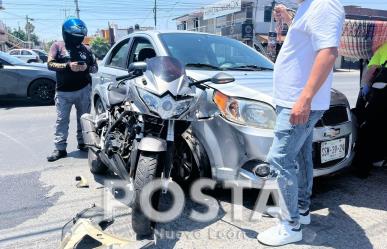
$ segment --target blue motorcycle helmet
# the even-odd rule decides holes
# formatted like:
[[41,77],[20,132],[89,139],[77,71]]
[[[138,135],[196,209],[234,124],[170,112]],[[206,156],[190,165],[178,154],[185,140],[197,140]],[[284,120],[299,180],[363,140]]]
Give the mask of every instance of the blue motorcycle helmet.
[[62,28],[62,34],[65,44],[69,46],[80,46],[86,36],[88,31],[85,23],[81,20],[77,18],[69,18],[63,23]]

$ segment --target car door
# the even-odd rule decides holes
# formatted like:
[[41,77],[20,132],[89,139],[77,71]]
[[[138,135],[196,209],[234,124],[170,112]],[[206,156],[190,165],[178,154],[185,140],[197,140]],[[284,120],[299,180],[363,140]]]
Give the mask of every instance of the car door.
[[0,80],[1,78],[0,85],[0,95],[4,96],[5,95],[18,95],[19,89],[19,78],[20,78],[17,71],[15,67],[7,62],[1,59],[0,60]]
[[21,58],[20,54],[20,50],[13,50],[9,52],[9,54],[20,59],[21,59],[20,56]]
[[19,58],[26,62],[27,62],[33,58],[33,56],[31,52],[27,50],[21,50],[20,56]]
[[105,104],[105,108],[108,101],[108,96],[107,91],[108,85],[116,82],[116,77],[126,75],[127,73],[127,60],[130,43],[130,38],[128,38],[123,40],[116,44],[106,56],[105,60],[99,65],[99,69],[97,73],[93,75],[93,95],[98,94],[102,99]]
[[97,82],[100,84],[112,83],[116,82],[116,77],[124,75],[128,73],[127,70],[128,66],[127,61],[128,63],[128,54],[130,43],[130,38],[129,38],[122,41],[115,46],[110,54],[108,59],[106,60],[104,65],[100,66],[98,76]]

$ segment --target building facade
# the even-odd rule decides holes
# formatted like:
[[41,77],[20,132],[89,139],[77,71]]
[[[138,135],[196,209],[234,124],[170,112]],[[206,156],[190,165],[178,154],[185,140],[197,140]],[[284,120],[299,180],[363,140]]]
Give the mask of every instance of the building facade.
[[[251,37],[245,35],[244,24],[250,24],[254,35],[267,35],[271,28],[272,10],[272,0],[224,0],[217,3],[205,7],[174,19],[176,22],[178,30],[196,31],[221,35],[231,37],[240,40],[251,40]],[[298,6],[291,1],[280,1],[289,8],[294,9]],[[209,16],[208,12],[212,12]]]

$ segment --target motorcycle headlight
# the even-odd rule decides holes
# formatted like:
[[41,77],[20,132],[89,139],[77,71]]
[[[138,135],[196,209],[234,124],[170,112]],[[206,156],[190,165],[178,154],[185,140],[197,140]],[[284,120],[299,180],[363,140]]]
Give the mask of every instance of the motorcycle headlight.
[[230,121],[238,124],[260,128],[265,129],[274,129],[276,118],[276,114],[274,108],[271,106],[262,102],[251,100],[239,98],[230,97],[218,91],[214,92],[213,100],[219,109],[223,117]]
[[169,95],[167,95],[160,97],[142,89],[138,87],[138,92],[141,98],[147,106],[149,110],[159,115],[163,119],[168,119],[174,117],[179,116],[188,110],[192,102],[192,98],[190,97],[186,99],[176,101],[176,100]]

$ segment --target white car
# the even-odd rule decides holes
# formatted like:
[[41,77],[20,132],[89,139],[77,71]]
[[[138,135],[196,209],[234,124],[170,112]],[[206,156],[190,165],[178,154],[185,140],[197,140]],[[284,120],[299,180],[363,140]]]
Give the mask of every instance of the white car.
[[16,57],[21,60],[27,63],[31,63],[33,62],[37,63],[41,62],[39,55],[37,53],[30,49],[15,49],[8,51],[8,55],[9,54]]

